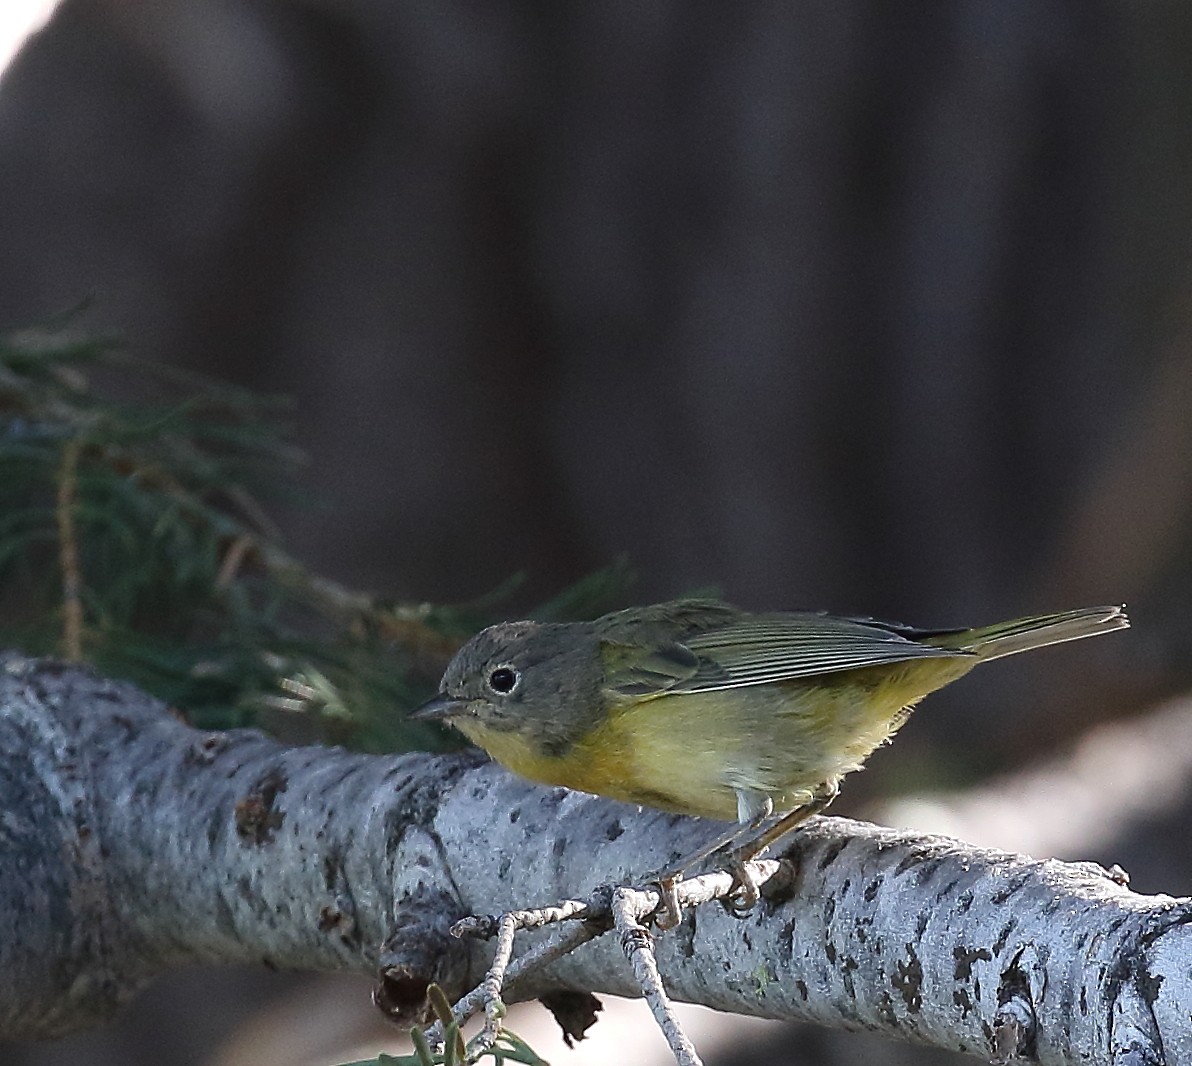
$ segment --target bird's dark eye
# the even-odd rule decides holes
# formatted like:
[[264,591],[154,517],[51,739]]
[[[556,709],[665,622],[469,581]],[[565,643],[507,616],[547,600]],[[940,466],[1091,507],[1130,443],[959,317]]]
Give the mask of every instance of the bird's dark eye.
[[500,694],[508,694],[515,689],[520,680],[520,672],[510,666],[501,666],[494,669],[488,677],[488,685],[494,691]]

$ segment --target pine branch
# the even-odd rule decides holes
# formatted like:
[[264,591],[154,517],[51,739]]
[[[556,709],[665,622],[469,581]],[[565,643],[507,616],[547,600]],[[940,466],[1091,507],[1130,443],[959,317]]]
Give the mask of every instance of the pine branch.
[[222,727],[298,713],[320,724],[324,738],[378,748],[443,747],[441,731],[407,724],[394,710],[417,703],[428,692],[452,653],[478,622],[468,611],[400,604],[344,588],[306,568],[284,551],[260,492],[285,493],[300,460],[279,417],[287,408],[278,401],[130,358],[108,343],[44,332],[0,339],[0,601],[5,604],[0,642],[37,654],[62,654],[134,681],[189,712],[199,723]]

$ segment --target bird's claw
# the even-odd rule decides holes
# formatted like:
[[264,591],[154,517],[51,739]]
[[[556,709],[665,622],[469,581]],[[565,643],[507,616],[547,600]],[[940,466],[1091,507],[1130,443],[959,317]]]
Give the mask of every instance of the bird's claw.
[[662,932],[677,927],[682,919],[682,909],[679,899],[677,886],[678,878],[672,875],[665,874],[658,877],[654,882],[658,887],[662,902],[661,906],[655,914],[653,919],[655,927]]
[[733,856],[726,865],[727,870],[733,875],[735,888],[722,902],[726,911],[734,918],[743,919],[749,916],[761,897],[758,883],[751,870],[741,858]]

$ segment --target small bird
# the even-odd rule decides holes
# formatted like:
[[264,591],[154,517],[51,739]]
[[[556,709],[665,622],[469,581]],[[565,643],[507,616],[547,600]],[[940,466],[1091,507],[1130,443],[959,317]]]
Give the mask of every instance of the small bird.
[[[715,600],[680,600],[614,612],[590,622],[545,624],[528,621],[500,623],[483,630],[462,647],[445,670],[438,695],[413,714],[415,718],[445,720],[507,768],[532,781],[571,788],[670,812],[736,822],[734,828],[657,879],[667,900],[668,926],[677,920],[673,883],[683,871],[721,847],[760,829],[752,843],[737,849],[732,866],[741,880],[742,863],[832,801],[842,775],[859,768],[872,751],[892,737],[921,698],[968,673],[978,662],[1125,628],[1129,623],[1121,607],[1105,606],[1027,617],[979,628],[936,630],[809,612],[749,613]],[[746,907],[756,900],[756,887],[744,881]],[[773,812],[782,816],[763,829]]]

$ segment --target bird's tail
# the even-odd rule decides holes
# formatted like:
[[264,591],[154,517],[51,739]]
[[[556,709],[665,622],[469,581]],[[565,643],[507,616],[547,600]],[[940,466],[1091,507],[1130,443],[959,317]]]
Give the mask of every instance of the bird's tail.
[[983,660],[994,659],[1045,646],[1097,635],[1129,627],[1129,621],[1121,606],[1102,606],[1016,619],[984,627],[931,635],[920,639],[925,643],[975,654]]

